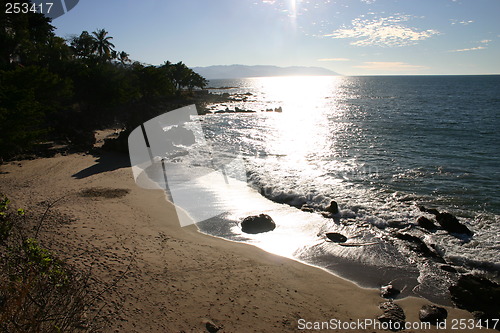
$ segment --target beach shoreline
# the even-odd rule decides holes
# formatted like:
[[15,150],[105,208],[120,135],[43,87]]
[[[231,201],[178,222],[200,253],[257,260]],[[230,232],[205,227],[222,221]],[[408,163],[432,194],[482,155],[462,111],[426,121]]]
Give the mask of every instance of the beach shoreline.
[[[383,313],[377,306],[385,301],[376,289],[362,289],[352,282],[315,267],[268,253],[256,247],[212,237],[199,232],[195,225],[180,228],[174,206],[166,201],[163,190],[143,190],[134,183],[126,155],[102,152],[97,156],[77,154],[6,163],[0,167],[0,191],[9,197],[16,207],[29,207],[63,198],[53,209],[73,218],[73,222],[61,226],[54,230],[42,230],[40,237],[42,244],[46,243],[52,251],[64,258],[73,258],[76,253],[84,249],[87,255],[79,264],[94,267],[93,271],[102,281],[112,281],[117,276],[124,274],[106,300],[117,312],[111,311],[107,331],[141,332],[146,331],[181,332],[204,332],[207,319],[223,327],[219,332],[291,332],[300,330],[299,319],[308,322],[322,322],[334,319],[346,322],[369,319],[374,320]],[[410,297],[396,301],[405,311],[408,322],[418,322],[418,311],[423,304],[431,304],[424,299]],[[123,189],[127,194],[121,197],[111,198],[81,196],[82,191],[94,189]],[[465,311],[448,307],[448,320],[471,319],[472,315]],[[357,327],[356,332],[379,332],[371,327]],[[442,332],[453,331],[449,326],[448,330],[412,330],[416,332],[438,331]],[[331,331],[344,332],[341,328]]]

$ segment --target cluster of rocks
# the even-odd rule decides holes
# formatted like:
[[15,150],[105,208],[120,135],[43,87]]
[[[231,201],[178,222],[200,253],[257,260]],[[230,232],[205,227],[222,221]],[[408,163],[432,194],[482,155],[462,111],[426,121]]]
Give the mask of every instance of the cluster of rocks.
[[234,110],[230,110],[227,106],[226,109],[222,110],[219,110],[214,112],[215,114],[228,113],[254,113],[257,111],[241,109],[237,107],[236,106]]
[[281,106],[279,107],[272,109],[274,108],[268,108],[264,111],[269,112],[282,112],[282,108]]
[[[437,222],[442,229],[448,232],[453,235],[464,235],[468,237],[472,237],[473,233],[467,226],[458,221],[458,219],[453,215],[447,212],[440,213],[437,209],[429,209],[423,206],[419,206],[420,211],[435,215],[435,217]],[[427,230],[432,232],[436,231],[438,227],[433,221],[429,219],[424,216],[420,216],[416,223],[421,227]]]
[[[388,323],[389,328],[393,331],[397,331],[401,330],[405,328],[405,324],[406,316],[403,309],[399,305],[395,303],[391,300],[380,304],[379,307],[383,312],[383,314],[376,318],[383,323]],[[419,318],[421,322],[427,322],[433,325],[438,325],[446,320],[448,313],[445,308],[434,305],[424,305],[419,311]]]

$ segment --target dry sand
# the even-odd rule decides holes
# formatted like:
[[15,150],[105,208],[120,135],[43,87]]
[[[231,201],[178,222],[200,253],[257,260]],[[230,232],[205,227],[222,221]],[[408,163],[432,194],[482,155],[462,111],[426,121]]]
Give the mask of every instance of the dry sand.
[[[127,156],[105,153],[100,157],[78,154],[10,163],[0,166],[0,191],[8,195],[15,207],[33,207],[62,198],[54,207],[54,211],[73,217],[72,222],[50,229],[44,228],[41,235],[42,245],[46,245],[64,258],[68,258],[92,269],[99,279],[109,283],[124,274],[122,278],[106,297],[109,307],[109,332],[206,332],[204,321],[209,319],[224,328],[218,332],[298,332],[298,320],[302,318],[308,321],[375,319],[381,312],[377,305],[384,301],[376,290],[359,288],[351,282],[332,275],[320,269],[270,254],[252,246],[222,240],[199,233],[195,226],[180,228],[173,205],[167,202],[163,191],[141,189],[134,184]],[[405,310],[408,322],[418,322],[418,311],[422,305],[430,303],[424,299],[409,298],[397,301]],[[468,312],[449,308],[448,327],[452,318],[472,318]],[[370,327],[365,329],[333,330],[328,332],[379,332]],[[119,189],[114,192],[99,192],[103,189]],[[402,332],[428,332],[425,330],[405,330]],[[456,332],[456,330],[436,330],[440,332]]]

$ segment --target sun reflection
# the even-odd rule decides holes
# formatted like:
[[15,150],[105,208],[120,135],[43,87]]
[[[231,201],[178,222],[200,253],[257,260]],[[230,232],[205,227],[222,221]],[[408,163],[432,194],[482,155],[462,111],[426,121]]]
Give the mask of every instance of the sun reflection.
[[329,126],[328,116],[331,103],[328,99],[334,95],[341,79],[334,77],[300,76],[294,77],[282,77],[258,78],[260,84],[267,100],[279,104],[283,110],[282,114],[275,114],[265,118],[268,126],[274,130],[275,134],[272,141],[268,142],[268,149],[270,154],[284,156],[296,163],[298,170],[302,169],[303,165],[307,163],[309,154],[319,154],[323,151],[327,151],[330,146],[329,137],[331,132]]

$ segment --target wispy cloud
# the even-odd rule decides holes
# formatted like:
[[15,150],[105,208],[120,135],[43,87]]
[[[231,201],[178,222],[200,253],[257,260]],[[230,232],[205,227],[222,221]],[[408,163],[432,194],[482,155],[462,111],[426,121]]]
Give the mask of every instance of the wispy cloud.
[[368,4],[372,4],[376,2],[376,0],[359,0],[362,2]]
[[482,40],[478,42],[480,43],[487,44],[491,42],[493,40],[484,39],[486,40]]
[[395,71],[399,72],[404,71],[408,72],[409,71],[417,71],[429,68],[425,66],[416,65],[412,65],[404,62],[364,62],[363,65],[352,66],[358,68],[375,71]]
[[402,23],[410,20],[411,16],[407,15],[398,15],[382,18],[377,18],[372,20],[357,18],[352,21],[352,27],[348,28],[342,28],[334,31],[330,34],[324,36],[340,39],[342,38],[355,39],[350,45],[363,46],[368,46],[372,45],[393,47],[396,46],[404,46],[416,44],[417,42],[431,37],[440,33],[435,30],[429,30],[419,31],[414,28],[406,26]]
[[450,22],[451,20],[451,25],[455,25],[457,24],[464,25],[468,25],[472,23],[474,23],[474,21],[472,20],[465,20],[459,21],[455,19],[451,19]]
[[346,58],[320,58],[322,59],[317,59],[317,61],[321,61],[325,62],[332,61],[350,61],[350,59]]
[[461,52],[472,51],[485,49],[488,47],[483,46],[480,46],[476,47],[462,49],[452,50],[448,51],[450,52]]

